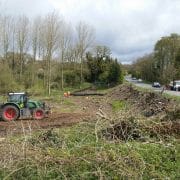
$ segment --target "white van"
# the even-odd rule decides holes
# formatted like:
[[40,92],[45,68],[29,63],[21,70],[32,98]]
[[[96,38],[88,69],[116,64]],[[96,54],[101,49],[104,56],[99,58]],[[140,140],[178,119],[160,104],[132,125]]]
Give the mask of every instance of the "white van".
[[180,80],[174,80],[176,81],[171,81],[169,85],[171,90],[180,91]]

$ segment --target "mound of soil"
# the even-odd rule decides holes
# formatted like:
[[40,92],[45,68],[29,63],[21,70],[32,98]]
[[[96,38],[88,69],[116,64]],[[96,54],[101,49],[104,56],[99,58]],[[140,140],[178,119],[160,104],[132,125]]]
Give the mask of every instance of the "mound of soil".
[[179,105],[175,102],[168,99],[164,97],[160,94],[152,92],[143,92],[136,89],[129,85],[122,85],[113,89],[108,95],[109,99],[114,100],[127,101],[131,104],[133,104],[136,110],[141,112],[147,117],[159,114],[162,115],[161,121],[149,123],[150,121],[139,122],[131,121],[126,117],[122,120],[113,125],[112,125],[107,128],[102,130],[100,133],[102,136],[109,140],[120,140],[125,141],[132,140],[143,140],[146,136],[150,138],[165,138],[171,136],[180,137],[180,110]]
[[153,92],[145,92],[139,91],[131,86],[129,85],[121,85],[116,88],[108,95],[111,99],[118,100],[125,100],[129,102],[134,105],[137,109],[141,110],[145,116],[150,117],[148,116],[156,115],[159,113],[164,111],[165,112],[169,107],[171,105],[170,100],[164,97],[160,94]]

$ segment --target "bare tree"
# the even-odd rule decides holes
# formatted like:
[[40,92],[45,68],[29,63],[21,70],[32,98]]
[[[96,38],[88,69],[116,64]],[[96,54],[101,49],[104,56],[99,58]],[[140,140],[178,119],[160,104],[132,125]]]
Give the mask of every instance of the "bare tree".
[[41,17],[36,17],[38,18],[35,18],[32,24],[31,33],[31,37],[32,49],[33,57],[32,66],[32,70],[31,85],[34,85],[35,77],[35,65],[36,59],[38,55],[39,46],[40,36],[41,21]]
[[94,29],[88,25],[82,22],[81,22],[77,25],[76,29],[77,33],[77,47],[80,60],[81,68],[80,67],[81,71],[80,82],[82,85],[83,75],[83,60],[85,53],[87,50],[92,44],[94,40]]
[[96,57],[108,57],[106,56],[110,57],[111,53],[111,51],[109,47],[105,46],[98,45],[94,47],[94,53]]
[[64,64],[65,58],[68,59],[68,52],[71,46],[72,34],[71,28],[70,25],[69,25],[64,22],[63,22],[61,27],[60,36],[59,41],[60,39],[59,46],[60,44],[59,48],[61,57],[61,88],[63,91],[64,87]]
[[[30,19],[23,15],[22,16],[14,17],[8,15],[4,15],[0,14],[0,55],[3,62],[7,62],[16,80],[22,81],[24,76],[28,80],[26,85],[25,82],[23,85],[27,88],[31,87],[35,84],[36,80],[36,69],[41,69],[41,73],[39,77],[44,80],[44,86],[50,96],[51,92],[51,82],[54,77],[52,73],[52,69],[56,70],[53,65],[58,64],[51,61],[59,56],[60,61],[59,65],[62,79],[61,80],[61,88],[64,89],[64,68],[70,68],[75,69],[77,68],[81,70],[80,77],[81,85],[83,80],[83,66],[85,54],[88,50],[92,44],[94,40],[94,32],[93,28],[86,24],[81,22],[77,25],[76,30],[76,38],[71,26],[64,21],[60,17],[56,12],[53,12],[44,17],[35,17],[32,22],[29,21]],[[43,60],[37,62],[37,58]]]
[[43,51],[43,54],[45,54],[46,68],[46,84],[49,96],[51,93],[51,74],[52,76],[51,68],[51,64],[52,58],[57,49],[58,39],[59,25],[60,21],[60,17],[54,12],[49,14],[48,14],[45,18],[43,22],[41,42],[42,47]]
[[11,24],[12,22],[12,18],[10,16],[4,15],[6,16],[2,16],[1,19],[1,42],[3,53],[2,51],[3,55],[4,63],[7,59],[7,54],[10,46],[11,34],[12,28]]
[[11,28],[12,26],[11,33],[11,45],[10,43],[11,47],[10,48],[12,52],[12,60],[11,67],[14,75],[15,73],[15,52],[16,46],[15,42],[16,44],[15,38],[16,40],[16,23],[14,17],[12,20],[12,24]]
[[28,48],[28,34],[29,28],[28,30],[29,23],[29,19],[25,16],[20,16],[16,25],[17,35],[17,45],[19,52],[20,67],[20,71],[19,78],[21,81],[23,72],[24,58],[24,54],[27,52]]

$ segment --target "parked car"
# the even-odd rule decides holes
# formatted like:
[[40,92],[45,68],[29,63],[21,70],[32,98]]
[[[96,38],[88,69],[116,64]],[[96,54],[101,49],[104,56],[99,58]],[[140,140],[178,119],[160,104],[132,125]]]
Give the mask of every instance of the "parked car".
[[142,81],[142,79],[138,79],[138,82],[141,83]]
[[136,77],[132,77],[132,80],[137,80]]
[[171,90],[180,91],[180,80],[174,80],[176,81],[171,81],[169,85],[169,86]]
[[158,88],[162,87],[161,86],[159,82],[153,82],[152,87]]

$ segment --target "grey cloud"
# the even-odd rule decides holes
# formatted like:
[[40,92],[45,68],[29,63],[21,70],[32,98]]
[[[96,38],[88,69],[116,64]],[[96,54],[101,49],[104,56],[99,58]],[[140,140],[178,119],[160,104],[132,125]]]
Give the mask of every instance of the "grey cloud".
[[53,10],[54,8],[49,2],[48,0],[2,0],[1,5],[0,3],[0,8],[1,12],[9,14],[18,15],[25,14],[30,17],[32,17],[38,15],[43,15],[48,13],[48,12]]
[[[148,8],[141,11],[136,12],[136,11],[128,13],[128,16],[120,16],[118,21],[109,22],[107,28],[103,29],[99,26],[100,32],[106,31],[108,35],[103,37],[100,41],[109,42],[111,48],[113,52],[123,58],[120,59],[129,60],[135,59],[140,56],[141,56],[145,53],[152,52],[155,42],[163,36],[168,35],[173,32],[180,33],[180,25],[176,22],[180,22],[179,10],[180,2],[176,2],[168,1],[156,1]],[[107,23],[104,21],[104,25]],[[114,30],[111,30],[113,26]],[[108,39],[110,41],[107,41],[107,37]]]
[[6,0],[6,9],[10,12],[19,13],[23,12],[30,16],[39,14],[43,14],[56,9],[69,21],[74,25],[81,20],[86,22],[91,25],[96,29],[96,35],[97,43],[105,45],[110,47],[114,55],[123,62],[131,62],[138,57],[148,53],[151,53],[157,40],[164,36],[170,35],[172,33],[180,33],[180,0],[110,0],[70,0],[62,1],[58,0]]

